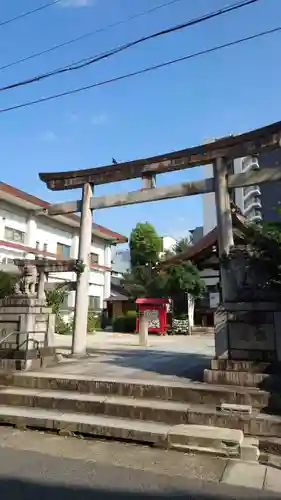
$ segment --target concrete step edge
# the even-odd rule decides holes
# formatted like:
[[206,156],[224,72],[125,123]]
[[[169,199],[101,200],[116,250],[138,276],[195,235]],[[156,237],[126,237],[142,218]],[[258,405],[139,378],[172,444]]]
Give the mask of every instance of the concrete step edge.
[[252,439],[250,443],[248,438],[244,439],[243,431],[208,426],[188,425],[172,425],[119,418],[113,418],[105,416],[94,416],[80,413],[63,412],[52,410],[44,410],[36,408],[12,407],[0,405],[0,424],[12,424],[22,428],[27,427],[39,428],[54,431],[91,435],[90,436],[111,438],[147,443],[163,448],[177,449],[183,451],[195,451],[235,458],[243,458],[243,460],[254,461],[258,460],[258,441]]
[[154,399],[136,398],[118,395],[113,395],[89,393],[82,393],[75,391],[48,390],[42,389],[33,389],[22,387],[14,387],[0,386],[0,402],[1,400],[1,396],[18,396],[35,398],[40,401],[40,399],[68,400],[69,401],[80,402],[107,403],[112,405],[135,406],[142,408],[151,407],[152,404],[158,409],[178,411],[187,411],[190,407],[190,403],[159,399]]
[[[244,416],[248,418],[256,417],[258,414],[261,417],[269,415],[265,413],[261,413],[259,409],[253,408],[253,412],[249,416],[243,413],[219,410],[217,405],[213,405],[204,403],[198,404],[190,402],[181,402],[170,400],[165,400],[158,398],[153,399],[149,398],[140,398],[111,394],[110,395],[106,394],[86,393],[68,390],[67,391],[59,390],[43,389],[20,387],[0,386],[0,400],[2,395],[13,396],[22,396],[41,398],[57,399],[55,400],[64,399],[85,402],[117,404],[128,406],[137,406],[141,408],[150,407],[155,404],[155,408],[179,411],[186,411],[191,410],[206,413],[211,412],[215,412],[220,415],[237,415],[241,417]],[[274,418],[278,421],[281,420],[281,416],[277,415],[270,415],[270,418]]]
[[147,388],[151,387],[156,389],[161,388],[165,389],[200,390],[206,392],[212,391],[219,393],[224,392],[236,392],[240,394],[261,395],[269,394],[269,392],[255,387],[243,387],[235,385],[210,384],[198,381],[191,381],[189,380],[183,383],[182,381],[161,381],[137,379],[133,379],[129,380],[124,378],[100,378],[69,374],[41,372],[35,372],[31,372],[19,373],[7,375],[5,385],[11,385],[24,387],[21,383],[25,380],[33,379],[33,382],[46,380],[58,382],[65,385],[68,383],[82,383],[111,384],[125,386]]

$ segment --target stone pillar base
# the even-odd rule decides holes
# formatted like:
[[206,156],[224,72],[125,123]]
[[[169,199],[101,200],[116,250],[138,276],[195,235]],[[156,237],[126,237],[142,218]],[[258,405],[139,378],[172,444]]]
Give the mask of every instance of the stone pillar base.
[[271,386],[276,382],[281,383],[281,362],[270,363],[266,362],[259,362],[244,360],[239,360],[213,359],[211,362],[211,369],[204,369],[204,382],[211,384],[230,385],[265,388]]
[[215,315],[215,343],[216,359],[212,360],[211,369],[204,372],[204,379],[207,383],[256,387],[261,387],[265,383],[272,383],[281,373],[281,303],[260,302],[236,302],[226,303],[219,307]]
[[55,350],[54,346],[55,318],[50,309],[45,306],[45,302],[37,298],[23,295],[17,295],[0,300],[0,370],[3,371],[38,369],[53,361]]
[[221,359],[271,363],[281,361],[281,304],[278,303],[260,302],[237,302],[227,303],[219,307],[215,315],[215,344],[216,358]]

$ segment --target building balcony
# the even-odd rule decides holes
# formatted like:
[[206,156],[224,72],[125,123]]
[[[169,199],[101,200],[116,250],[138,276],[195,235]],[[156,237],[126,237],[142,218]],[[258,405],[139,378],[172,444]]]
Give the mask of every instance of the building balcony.
[[257,223],[261,221],[262,221],[263,217],[262,218],[262,213],[259,209],[253,208],[247,215],[247,217],[250,222],[254,222]]
[[262,221],[262,214],[260,213],[261,214],[257,214],[250,216],[252,217],[249,217],[250,222],[254,222],[257,223]]
[[260,168],[259,166],[258,159],[253,157],[247,157],[243,159],[242,164],[242,172],[246,172],[250,170],[256,170]]
[[244,202],[244,215],[247,216],[255,209],[259,210],[262,208],[261,199],[258,197],[252,197],[254,198],[249,198],[245,204]]
[[250,186],[243,188],[243,191],[244,201],[249,200],[247,199],[251,196],[261,196],[261,191],[259,186],[257,185],[252,185],[254,186]]

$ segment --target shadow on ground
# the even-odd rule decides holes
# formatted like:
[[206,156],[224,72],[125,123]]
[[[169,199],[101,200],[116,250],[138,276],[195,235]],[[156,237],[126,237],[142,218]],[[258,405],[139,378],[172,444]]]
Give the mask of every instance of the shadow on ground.
[[115,349],[108,348],[104,349],[88,349],[89,356],[81,359],[60,365],[64,373],[71,372],[75,363],[75,373],[104,377],[113,375],[113,366],[117,368],[114,371],[114,376],[118,376],[121,378],[128,375],[128,368],[135,371],[133,376],[142,378],[151,377],[152,373],[165,376],[187,378],[193,380],[202,380],[204,369],[210,367],[211,356],[197,353],[190,353],[172,352],[149,349],[142,350],[136,349]]
[[206,483],[203,487],[193,486],[192,485],[183,491],[176,492],[167,490],[165,493],[152,493],[148,492],[140,493],[133,491],[113,491],[91,487],[87,488],[71,486],[50,485],[31,481],[14,479],[0,479],[0,497],[6,500],[29,500],[33,499],[48,500],[96,500],[100,499],[105,500],[164,500],[168,499],[189,500],[221,500],[226,499],[230,500],[255,499],[273,499],[279,497],[267,492],[260,492],[255,490],[226,487],[222,485],[215,485]]

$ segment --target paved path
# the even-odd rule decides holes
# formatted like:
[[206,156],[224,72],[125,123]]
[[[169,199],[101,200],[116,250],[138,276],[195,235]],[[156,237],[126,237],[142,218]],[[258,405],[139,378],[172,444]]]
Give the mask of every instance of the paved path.
[[153,500],[176,499],[211,500],[230,499],[234,500],[251,499],[280,499],[281,487],[281,471],[258,465],[227,461],[223,459],[189,455],[182,453],[111,442],[79,440],[75,438],[64,438],[54,435],[48,435],[33,431],[21,431],[1,427],[0,432],[0,497],[6,500],[28,500],[32,499],[49,500],[122,500]]
[[[88,357],[78,360],[65,359],[59,366],[60,373],[72,373],[82,375],[88,375],[100,377],[108,377],[148,379],[173,379],[181,377],[194,378],[202,377],[203,369],[209,365],[211,359],[214,355],[214,339],[212,335],[200,336],[168,336],[164,337],[154,336],[149,336],[149,347],[143,348],[138,346],[138,336],[134,335],[102,332],[88,337]],[[59,351],[66,355],[70,353],[71,337],[56,335],[56,344]],[[57,367],[50,370],[57,372]]]

